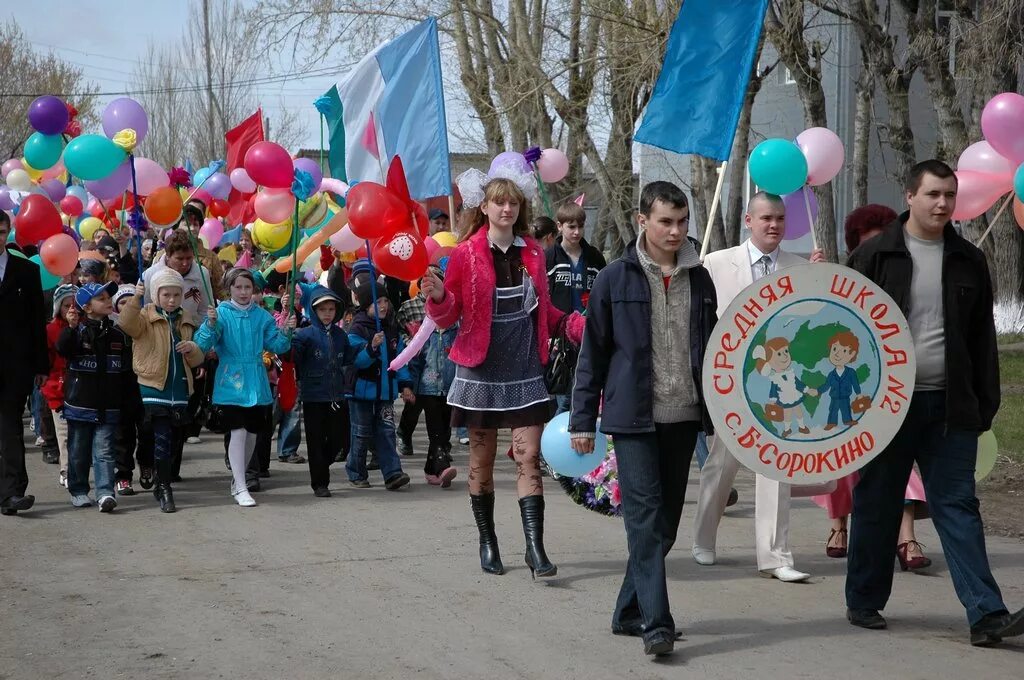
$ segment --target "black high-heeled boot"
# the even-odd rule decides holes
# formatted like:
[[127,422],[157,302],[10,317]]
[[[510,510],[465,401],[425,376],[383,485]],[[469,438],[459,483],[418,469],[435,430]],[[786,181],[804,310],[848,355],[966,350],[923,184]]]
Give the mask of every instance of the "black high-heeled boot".
[[477,495],[470,494],[471,506],[480,537],[480,556],[481,568],[484,572],[499,575],[504,574],[504,568],[500,557],[493,518],[494,512],[494,492]]
[[171,487],[170,481],[173,477],[173,464],[171,459],[159,459],[155,461],[155,482],[153,491],[154,497],[159,501],[161,512],[168,513],[176,512],[176,508]]
[[551,563],[547,556],[543,545],[544,497],[539,495],[530,495],[519,500],[526,544],[525,562],[530,569],[532,577],[549,577],[557,574],[557,566]]

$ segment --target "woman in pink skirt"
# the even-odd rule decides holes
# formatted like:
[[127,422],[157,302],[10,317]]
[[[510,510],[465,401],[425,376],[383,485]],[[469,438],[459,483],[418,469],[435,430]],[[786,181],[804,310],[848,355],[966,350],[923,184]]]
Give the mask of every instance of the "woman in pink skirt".
[[[922,479],[915,467],[911,472],[905,495],[905,503],[898,542],[897,555],[902,571],[923,569],[931,566],[931,560],[924,555],[921,544],[916,540],[913,521],[929,517]],[[831,494],[813,497],[814,502],[827,510],[833,526],[826,542],[826,552],[829,557],[845,558],[847,553],[847,521],[852,509],[852,494],[859,477],[856,472],[839,480],[837,488]],[[889,224],[898,217],[896,212],[886,206],[871,204],[854,210],[847,218],[845,224],[845,239],[850,253],[861,243],[876,236]]]

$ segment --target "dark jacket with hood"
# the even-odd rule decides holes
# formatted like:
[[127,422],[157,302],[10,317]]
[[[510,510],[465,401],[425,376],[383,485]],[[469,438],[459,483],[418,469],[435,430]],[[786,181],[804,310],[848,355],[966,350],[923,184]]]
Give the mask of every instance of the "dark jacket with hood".
[[84,317],[76,328],[64,327],[57,340],[56,349],[67,361],[67,371],[64,386],[64,399],[63,416],[68,420],[105,424],[118,424],[125,409],[137,409],[138,387],[132,368],[132,359],[129,338],[109,317],[98,321]]
[[[564,312],[583,311],[574,309],[572,303],[572,260],[563,247],[561,237],[559,237],[557,243],[546,250],[546,265],[551,301],[556,307]],[[585,267],[582,284],[582,292],[583,308],[586,309],[589,295],[598,274],[607,264],[601,252],[582,238],[581,243],[582,252],[581,257]]]
[[352,398],[359,400],[393,402],[404,388],[412,388],[412,382],[407,365],[395,371],[387,371],[387,366],[405,347],[393,310],[381,320],[381,328],[385,333],[386,340],[379,348],[373,349],[371,345],[372,338],[377,332],[376,321],[365,308],[359,310],[354,317],[349,334],[349,341],[358,353],[355,363],[357,369],[355,383],[351,393]]
[[[950,222],[944,228],[944,249],[942,269],[946,378],[946,426],[954,428],[979,432],[989,430],[1000,403],[1000,378],[996,335],[993,312],[993,290],[985,257],[979,249],[956,233]],[[847,264],[879,285],[890,295],[908,318],[912,307],[911,290],[913,264],[903,229],[910,213],[904,213],[878,236],[863,243],[850,254]]]
[[[292,354],[299,386],[299,397],[302,402],[341,402],[351,389],[352,375],[358,358],[364,365],[369,365],[371,360],[366,347],[361,350],[351,343],[348,336],[337,324],[343,313],[344,307],[340,298],[329,289],[320,286],[309,292],[308,299],[310,309],[309,324],[296,332],[292,341]],[[316,305],[326,299],[334,301],[336,305],[335,318],[327,325],[321,323],[315,309]]]

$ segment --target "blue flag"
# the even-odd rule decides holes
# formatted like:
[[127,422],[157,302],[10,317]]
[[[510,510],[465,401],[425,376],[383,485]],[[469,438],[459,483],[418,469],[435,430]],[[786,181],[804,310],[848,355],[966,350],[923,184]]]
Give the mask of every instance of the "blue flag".
[[685,0],[672,28],[662,69],[634,140],[681,154],[696,154],[723,161],[728,159],[739,118],[766,12],[768,0]]

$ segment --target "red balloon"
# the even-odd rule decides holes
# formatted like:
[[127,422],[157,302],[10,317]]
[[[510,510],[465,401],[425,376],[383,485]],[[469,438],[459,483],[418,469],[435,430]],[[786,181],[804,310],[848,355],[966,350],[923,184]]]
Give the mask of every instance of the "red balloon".
[[220,199],[214,199],[210,204],[208,208],[211,216],[218,218],[225,217],[230,213],[230,205],[227,201]]
[[372,182],[360,182],[349,191],[346,197],[346,204],[350,226],[353,234],[363,239],[387,238],[401,231],[411,230],[411,213],[409,207],[395,194],[383,186]]
[[262,141],[256,143],[248,149],[245,155],[243,165],[250,178],[258,184],[273,188],[290,188],[292,183],[294,170],[290,154],[282,147],[272,142]]
[[22,246],[34,245],[52,236],[62,232],[63,226],[60,214],[55,206],[48,198],[38,194],[31,194],[23,200],[15,220],[16,232],[16,242]]
[[415,202],[410,203],[417,231],[422,239],[427,240],[429,233],[429,220],[427,212],[422,204]]
[[66,195],[60,202],[60,208],[62,212],[72,217],[76,217],[80,215],[84,209],[82,202],[77,196],[71,195]]
[[414,281],[422,277],[427,268],[428,259],[426,247],[419,235],[411,230],[399,231],[389,238],[381,238],[373,245],[372,252],[373,260],[377,268],[384,274],[406,281]]

